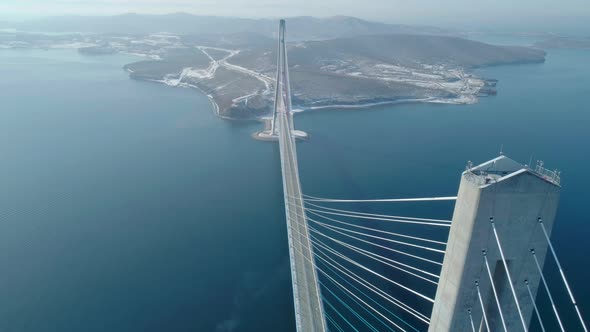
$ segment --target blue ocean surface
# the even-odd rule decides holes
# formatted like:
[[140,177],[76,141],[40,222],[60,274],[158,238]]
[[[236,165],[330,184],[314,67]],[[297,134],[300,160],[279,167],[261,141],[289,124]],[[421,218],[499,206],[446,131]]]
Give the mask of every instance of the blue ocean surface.
[[[217,119],[207,98],[196,91],[131,80],[121,67],[137,58],[120,55],[85,57],[72,50],[1,50],[0,55],[0,305],[0,332],[104,331],[291,331],[295,329],[278,145],[251,140],[250,135],[261,125]],[[477,69],[478,76],[499,79],[498,96],[485,98],[475,105],[439,105],[405,104],[361,110],[336,110],[297,114],[296,127],[310,133],[312,139],[297,145],[303,191],[312,196],[348,198],[445,196],[457,193],[460,174],[469,160],[479,163],[497,156],[500,151],[523,163],[542,158],[548,167],[562,170],[562,194],[553,239],[582,311],[590,314],[590,287],[588,283],[589,216],[584,208],[590,198],[589,143],[590,50],[549,50],[546,63]],[[557,287],[555,294],[564,320],[575,331],[575,315],[560,284],[555,269],[548,263],[547,276]],[[453,204],[445,203],[405,208],[405,212],[425,217],[450,218]],[[378,212],[388,209],[367,204],[355,208]],[[538,301],[546,308],[546,300],[542,295]],[[444,232],[430,234],[444,239]]]

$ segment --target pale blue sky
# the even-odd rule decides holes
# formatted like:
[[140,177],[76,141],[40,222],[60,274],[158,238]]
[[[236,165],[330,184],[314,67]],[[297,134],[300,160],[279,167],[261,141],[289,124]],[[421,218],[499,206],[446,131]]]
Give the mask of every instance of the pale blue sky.
[[497,22],[501,24],[503,20],[512,21],[527,17],[540,21],[546,18],[556,19],[570,16],[583,17],[590,17],[590,0],[354,0],[201,0],[0,0],[0,15],[3,19],[37,16],[68,14],[87,14],[105,15],[129,12],[150,13],[189,12],[194,14],[251,17],[267,17],[308,15],[317,16],[347,15],[389,22],[432,24],[479,21]]

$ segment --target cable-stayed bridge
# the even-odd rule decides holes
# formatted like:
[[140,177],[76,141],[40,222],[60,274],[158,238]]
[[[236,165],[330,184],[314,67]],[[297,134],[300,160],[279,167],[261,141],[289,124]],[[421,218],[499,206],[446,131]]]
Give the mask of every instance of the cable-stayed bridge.
[[304,208],[297,161],[295,138],[292,133],[293,123],[293,117],[291,107],[289,82],[285,40],[285,22],[281,20],[278,51],[278,64],[277,83],[275,105],[275,115],[273,119],[271,131],[278,131],[283,179],[284,197],[286,204],[286,212],[288,227],[288,234],[295,307],[296,323],[298,331],[326,331],[326,328],[318,282],[307,224],[306,213]]
[[[541,162],[535,166],[522,165],[503,155],[477,166],[469,163],[462,175],[458,196],[413,198],[357,199],[336,199],[316,197],[303,194],[299,177],[296,147],[296,139],[307,135],[294,129],[285,32],[285,21],[281,19],[278,37],[275,106],[269,130],[258,136],[279,141],[297,332],[331,331],[445,331],[528,331],[532,328],[539,331],[587,331],[584,320],[550,238],[560,193],[560,172],[547,170]],[[450,201],[455,203],[452,219],[402,216],[361,212],[354,209],[355,204],[437,204]],[[559,270],[559,280],[547,280],[544,268],[546,255]],[[550,306],[539,307],[536,300],[540,292],[549,298]],[[564,303],[557,302],[554,292],[564,292],[568,301]],[[567,311],[572,313],[576,320],[564,321],[562,314]],[[353,207],[344,210],[341,204]]]

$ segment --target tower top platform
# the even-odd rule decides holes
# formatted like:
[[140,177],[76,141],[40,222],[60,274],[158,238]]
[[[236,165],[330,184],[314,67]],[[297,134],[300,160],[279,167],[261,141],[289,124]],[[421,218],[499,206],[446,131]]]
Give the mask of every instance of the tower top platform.
[[476,166],[472,166],[470,161],[465,172],[463,172],[463,176],[470,181],[478,185],[482,188],[495,184],[520,175],[526,173],[533,175],[556,186],[560,187],[560,171],[545,169],[543,161],[538,161],[534,169],[529,165],[524,165],[504,155],[498,157]]

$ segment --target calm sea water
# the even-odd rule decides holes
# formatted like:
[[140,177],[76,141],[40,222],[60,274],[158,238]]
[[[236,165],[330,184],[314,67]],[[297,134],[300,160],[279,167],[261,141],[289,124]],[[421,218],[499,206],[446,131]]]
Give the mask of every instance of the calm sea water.
[[[18,51],[0,51],[0,331],[293,331],[294,325],[278,147],[248,138],[259,125],[222,121],[214,116],[208,100],[194,91],[129,80],[121,65],[136,60],[126,56],[82,57],[74,51]],[[549,52],[546,64],[495,67],[478,71],[481,76],[500,79],[498,96],[484,99],[477,105],[402,105],[365,110],[306,113],[296,116],[296,126],[311,133],[313,139],[298,146],[302,185],[307,194],[330,197],[394,197],[456,194],[460,174],[468,160],[480,162],[496,157],[502,144],[505,153],[517,160],[544,159],[547,166],[562,169],[563,190],[554,239],[583,312],[590,313],[590,288],[587,284],[589,217],[584,207],[588,203],[590,119],[587,97],[590,93],[590,51],[561,50]],[[419,208],[415,211],[425,216],[450,217],[452,205]],[[566,320],[574,320],[573,310],[562,309]],[[359,207],[370,212],[376,208],[367,205]],[[565,305],[565,296],[556,296]]]

